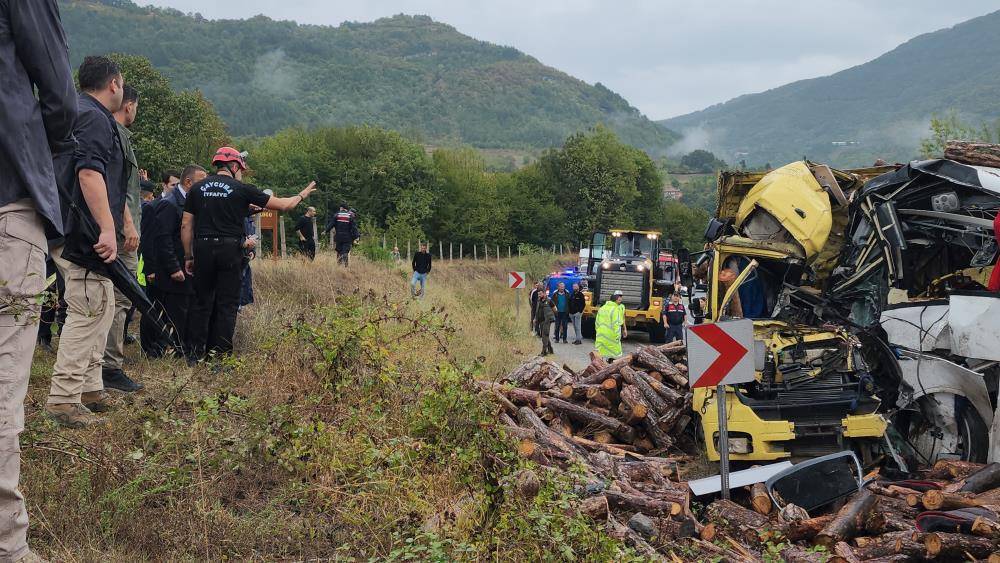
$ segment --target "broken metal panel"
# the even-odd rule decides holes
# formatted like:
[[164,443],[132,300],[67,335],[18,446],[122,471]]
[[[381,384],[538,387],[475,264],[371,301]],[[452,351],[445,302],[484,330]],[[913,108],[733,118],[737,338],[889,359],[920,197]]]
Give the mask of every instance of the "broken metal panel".
[[981,374],[939,357],[908,350],[899,349],[899,365],[903,380],[909,387],[909,392],[900,394],[898,406],[905,407],[923,396],[945,394],[955,395],[967,398],[972,404],[987,426],[993,422],[993,410],[986,385]]
[[949,306],[947,300],[932,300],[893,306],[882,312],[880,323],[887,335],[889,343],[913,350],[928,351],[941,350],[948,351],[952,348],[949,327]]
[[984,293],[956,293],[949,298],[951,304],[948,319],[951,340],[950,344],[951,352],[961,357],[1000,361],[1000,295]]

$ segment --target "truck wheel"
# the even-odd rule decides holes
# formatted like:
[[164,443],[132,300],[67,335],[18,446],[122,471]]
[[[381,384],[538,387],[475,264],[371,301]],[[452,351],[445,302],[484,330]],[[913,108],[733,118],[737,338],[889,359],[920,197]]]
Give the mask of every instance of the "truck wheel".
[[596,332],[595,319],[591,318],[583,318],[581,323],[582,335],[586,338],[592,339],[596,337]]
[[662,344],[666,342],[666,328],[659,324],[650,325],[648,332],[651,343],[658,344]]
[[986,460],[989,443],[989,429],[980,415],[966,398],[948,393],[936,393],[931,396],[925,396],[917,399],[918,410],[900,410],[895,421],[896,427],[923,459],[936,461],[939,455],[958,456],[960,460],[982,463]]

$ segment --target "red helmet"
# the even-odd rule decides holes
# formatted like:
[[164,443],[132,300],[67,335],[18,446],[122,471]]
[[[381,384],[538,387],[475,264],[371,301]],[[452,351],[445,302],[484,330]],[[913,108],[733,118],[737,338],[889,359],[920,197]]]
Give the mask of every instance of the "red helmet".
[[247,169],[244,158],[245,154],[240,152],[236,149],[231,147],[223,147],[218,149],[212,161],[213,165],[225,164],[233,162],[237,163],[243,170]]

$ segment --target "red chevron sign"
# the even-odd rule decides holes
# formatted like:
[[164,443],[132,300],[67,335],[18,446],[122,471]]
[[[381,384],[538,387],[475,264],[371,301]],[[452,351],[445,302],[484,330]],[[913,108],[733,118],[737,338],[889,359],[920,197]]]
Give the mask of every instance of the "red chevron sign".
[[691,388],[712,387],[722,384],[734,384],[754,381],[754,361],[750,352],[753,348],[753,326],[751,320],[740,320],[690,326],[687,329],[687,341],[689,361],[689,380]]
[[525,272],[508,272],[508,284],[511,289],[520,289],[525,287]]

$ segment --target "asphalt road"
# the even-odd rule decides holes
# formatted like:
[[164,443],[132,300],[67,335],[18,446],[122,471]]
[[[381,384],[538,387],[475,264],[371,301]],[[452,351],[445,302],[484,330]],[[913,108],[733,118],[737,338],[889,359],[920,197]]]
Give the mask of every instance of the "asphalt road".
[[[589,353],[594,350],[594,343],[592,339],[583,339],[583,344],[579,345],[572,344],[573,332],[571,325],[568,332],[569,344],[553,343],[555,355],[549,357],[553,362],[566,365],[578,372],[584,369],[590,362]],[[649,343],[648,335],[643,331],[629,332],[629,337],[622,344],[623,354],[628,354]]]

